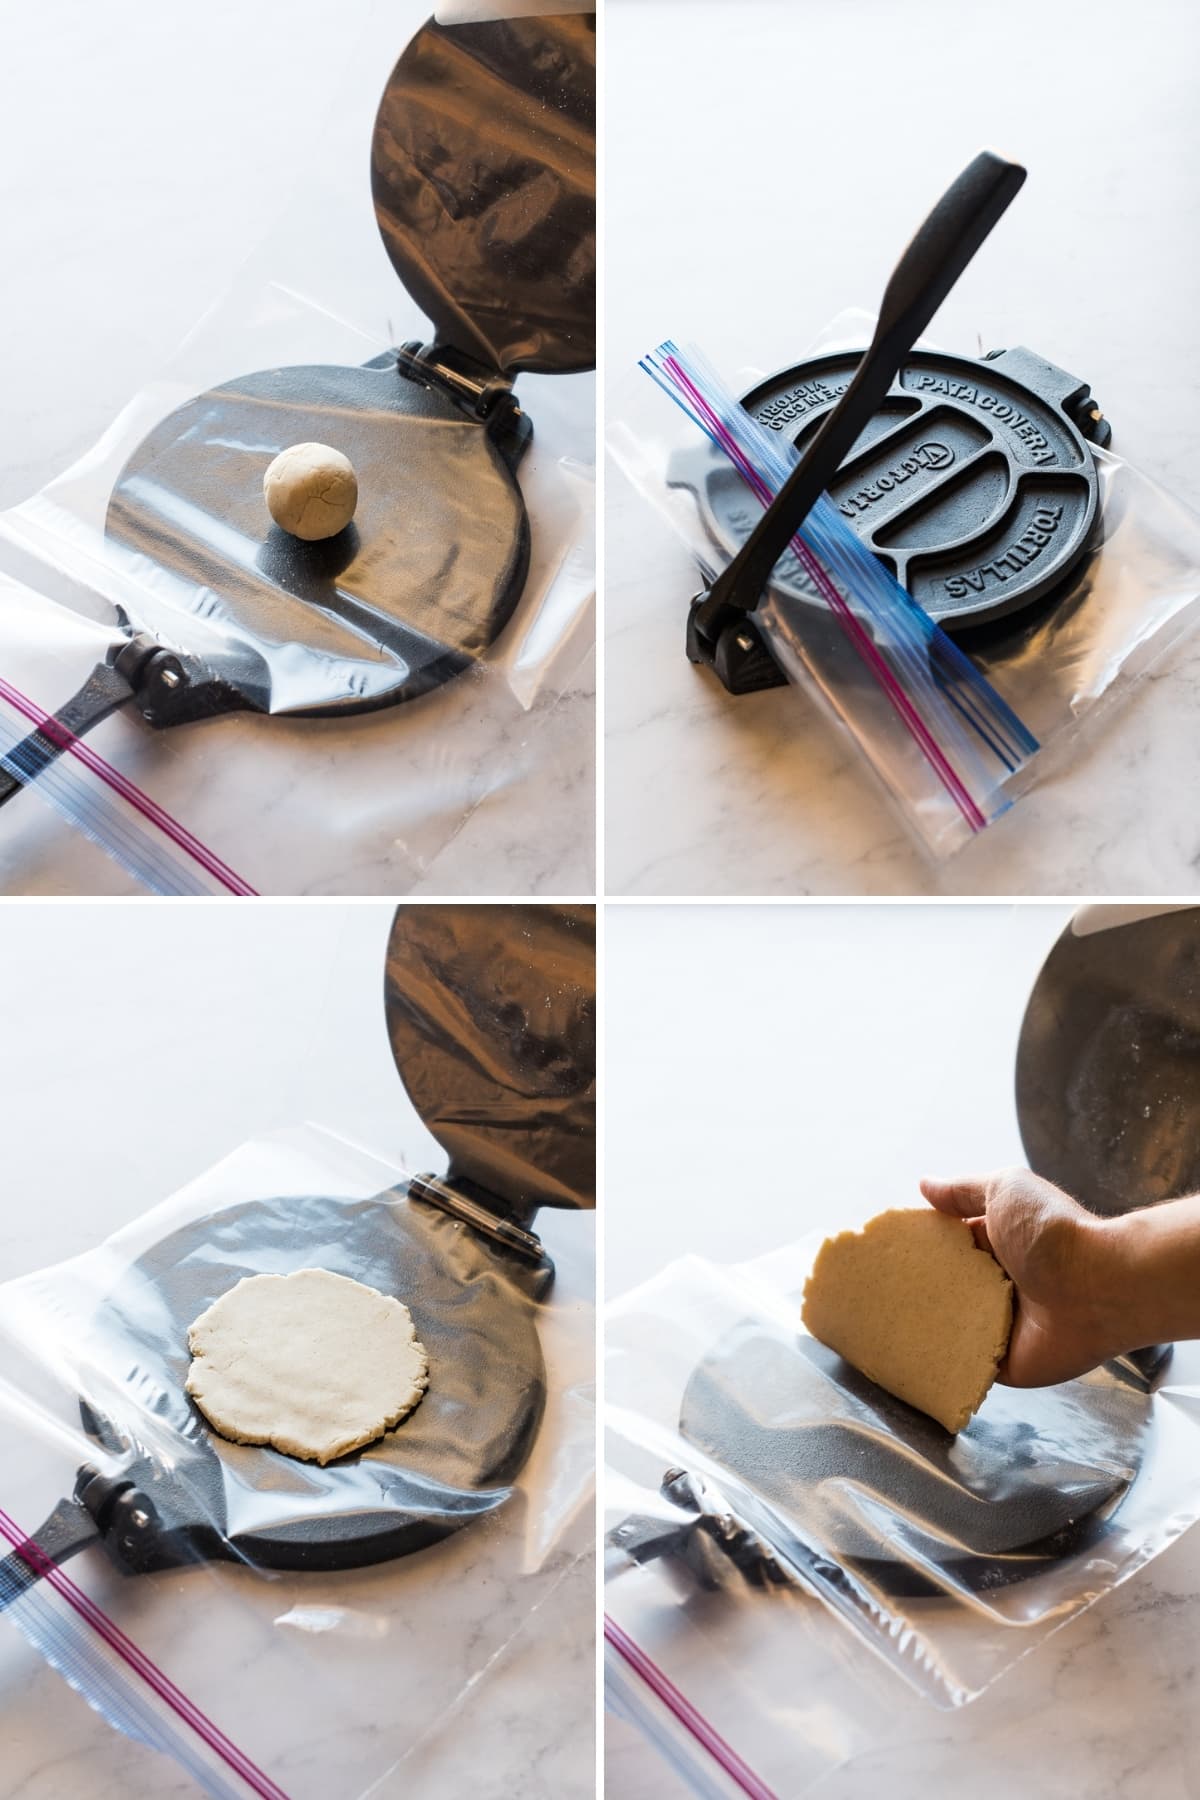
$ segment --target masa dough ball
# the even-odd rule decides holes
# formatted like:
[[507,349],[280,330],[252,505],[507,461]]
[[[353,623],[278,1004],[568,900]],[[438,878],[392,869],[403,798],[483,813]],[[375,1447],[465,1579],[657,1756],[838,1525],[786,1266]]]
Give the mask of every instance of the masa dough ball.
[[358,494],[357,476],[347,456],[329,446],[317,443],[301,443],[282,450],[266,470],[263,486],[267,507],[274,522],[287,532],[308,542],[330,538],[344,529],[354,517]]
[[239,1444],[268,1444],[287,1454],[323,1464],[374,1441],[417,1406],[428,1386],[428,1359],[407,1308],[399,1301],[357,1281],[323,1270],[305,1269],[286,1275],[266,1274],[243,1278],[202,1313],[189,1328],[188,1343],[193,1356],[185,1387],[217,1432]]

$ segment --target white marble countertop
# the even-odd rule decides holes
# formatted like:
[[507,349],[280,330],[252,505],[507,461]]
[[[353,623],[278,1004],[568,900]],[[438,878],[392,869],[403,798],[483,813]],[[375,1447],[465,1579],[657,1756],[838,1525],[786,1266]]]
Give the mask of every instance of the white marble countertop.
[[[609,908],[607,924],[606,1286],[620,1296],[687,1250],[717,1263],[742,1263],[832,1224],[854,1224],[888,1204],[908,1204],[921,1173],[950,1175],[1022,1160],[1012,1095],[1017,1034],[1032,981],[1070,912],[1060,905]],[[822,1762],[829,1771],[812,1791],[838,1800],[911,1799],[961,1792],[997,1800],[1019,1793],[1041,1800],[1191,1800],[1200,1790],[1195,1718],[1200,1692],[1195,1636],[1200,1604],[1200,1530],[1194,1530],[1018,1664],[981,1697],[951,1714],[915,1698],[900,1681],[855,1646],[855,1678],[836,1673],[833,1651],[851,1640],[832,1619],[828,1684],[809,1689],[810,1662],[796,1646],[796,1780],[768,1779],[785,1800],[808,1793],[798,1769]],[[632,1800],[684,1791],[629,1725],[607,1729],[608,1792]],[[722,1652],[714,1645],[697,1659],[685,1638],[673,1639],[667,1673],[698,1703]],[[731,1742],[754,1767],[760,1743],[725,1718]],[[715,1100],[723,1060],[739,1071],[729,1095]]]
[[[89,1249],[249,1140],[313,1119],[405,1168],[446,1165],[397,1079],[384,1027],[381,982],[391,908],[381,905],[87,908],[15,903],[5,908],[0,1005],[12,1028],[0,1053],[7,1199],[0,1217],[0,1280],[23,1274]],[[541,1556],[532,1508],[520,1494],[489,1528],[469,1530],[429,1551],[369,1570],[266,1582],[230,1569],[124,1580],[88,1551],[69,1568],[248,1753],[257,1755],[296,1800],[357,1800],[365,1793],[445,1800],[469,1792],[484,1799],[583,1800],[594,1791],[594,1562],[592,1509],[585,1497],[566,1507],[561,1531]],[[173,1763],[110,1730],[0,1618],[0,1798],[19,1800],[116,1800],[116,1795],[182,1796],[198,1791]],[[541,1321],[552,1396],[538,1456],[560,1439],[564,1408],[589,1408],[593,1220],[543,1211],[538,1222],[561,1276]],[[418,1733],[405,1723],[405,1691],[429,1708]],[[236,1629],[227,1629],[230,1593],[242,1607]],[[218,1607],[207,1585],[218,1578],[227,1610]],[[587,1369],[579,1364],[578,1341],[587,1328]],[[9,1487],[20,1478],[15,1458],[6,1463]],[[328,1705],[312,1704],[328,1682]]]
[[[980,146],[990,144],[1028,165],[1028,183],[937,316],[930,337],[969,356],[1019,340],[1087,380],[1114,427],[1113,447],[1194,507],[1200,488],[1195,316],[1200,295],[1193,172],[1200,149],[1193,85],[1199,15],[1185,0],[1154,0],[1132,9],[1110,0],[1087,13],[1020,0],[1002,8],[934,0],[811,9],[769,0],[681,8],[670,0],[609,0],[607,47],[613,115],[607,183],[606,377],[610,426],[636,359],[665,336],[698,343],[724,371],[785,367],[846,307],[871,308],[919,215]],[[682,655],[687,603],[697,584],[694,564],[668,526],[609,461],[606,510],[606,888],[611,894],[1186,893],[1196,891],[1200,833],[1190,801],[1200,770],[1200,642],[1172,654],[1111,717],[1086,730],[1073,759],[960,856],[937,869],[915,851],[867,770],[793,689],[734,699]]]
[[[24,501],[91,448],[130,400],[159,374],[239,272],[284,281],[366,334],[367,352],[426,330],[385,257],[372,214],[368,159],[371,116],[394,58],[431,9],[425,0],[346,0],[333,14],[314,0],[221,0],[185,17],[135,0],[114,0],[99,12],[81,0],[49,0],[8,13],[0,85],[0,189],[8,275],[0,336],[0,511]],[[593,626],[585,597],[578,626],[540,698],[494,691],[494,704],[451,690],[346,726],[229,717],[157,735],[122,715],[101,727],[95,744],[264,893],[562,893],[594,891],[594,663],[586,654]],[[0,892],[125,893],[140,890],[37,800],[11,806],[0,823]],[[537,605],[538,549],[560,544],[535,496],[564,456],[591,463],[594,434],[591,377],[523,378],[536,437],[520,473],[534,514],[535,567],[516,626]],[[213,803],[214,791],[246,791],[235,760],[240,749],[255,770],[256,798],[241,812]],[[219,365],[219,380],[288,356],[265,333],[260,363]],[[0,631],[3,672],[21,685],[22,656]],[[337,360],[316,342],[312,360]]]

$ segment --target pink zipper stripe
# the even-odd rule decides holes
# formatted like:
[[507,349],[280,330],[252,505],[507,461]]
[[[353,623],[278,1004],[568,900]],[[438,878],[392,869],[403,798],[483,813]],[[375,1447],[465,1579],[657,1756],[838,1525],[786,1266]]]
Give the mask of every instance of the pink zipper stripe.
[[773,1790],[769,1789],[624,1630],[606,1612],[604,1622],[604,1637],[685,1728],[713,1758],[736,1785],[753,1800],[778,1800]]
[[265,1800],[290,1800],[287,1794],[259,1768],[137,1647],[43,1551],[36,1541],[25,1536],[10,1517],[0,1509],[0,1530],[26,1564],[47,1581],[106,1643],[110,1649],[142,1678],[164,1704],[185,1721],[217,1756]]
[[51,715],[1,677],[0,697],[41,730],[59,747],[73,755],[145,818],[154,824],[230,893],[239,896],[258,897],[258,892],[181,824]]

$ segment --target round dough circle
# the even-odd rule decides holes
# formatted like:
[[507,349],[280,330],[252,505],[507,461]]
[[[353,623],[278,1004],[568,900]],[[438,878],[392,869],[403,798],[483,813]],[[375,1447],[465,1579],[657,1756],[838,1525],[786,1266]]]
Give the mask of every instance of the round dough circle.
[[357,508],[358,486],[354,467],[343,453],[327,445],[309,442],[292,445],[279,453],[264,472],[263,493],[272,519],[284,530],[305,541],[319,541],[339,534],[351,521]]
[[289,1455],[323,1464],[374,1441],[414,1409],[428,1386],[428,1358],[406,1306],[372,1287],[324,1270],[306,1269],[287,1274],[244,1277],[195,1320],[187,1336],[193,1358],[185,1388],[216,1430],[236,1443],[269,1445]]

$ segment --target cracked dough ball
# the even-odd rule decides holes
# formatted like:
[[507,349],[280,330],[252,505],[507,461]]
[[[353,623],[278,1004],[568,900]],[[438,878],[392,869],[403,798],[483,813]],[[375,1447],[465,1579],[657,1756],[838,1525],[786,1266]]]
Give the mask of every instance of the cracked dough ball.
[[266,469],[263,486],[267,507],[274,522],[287,532],[306,541],[318,541],[337,535],[354,517],[358,495],[357,478],[352,464],[342,452],[321,443],[300,443],[283,450]]
[[366,1285],[325,1270],[304,1269],[287,1275],[266,1274],[243,1278],[202,1313],[189,1328],[188,1342],[193,1358],[185,1389],[217,1431],[238,1444],[268,1444],[285,1454],[323,1464],[375,1441],[416,1407],[428,1386],[428,1358],[406,1306]]

